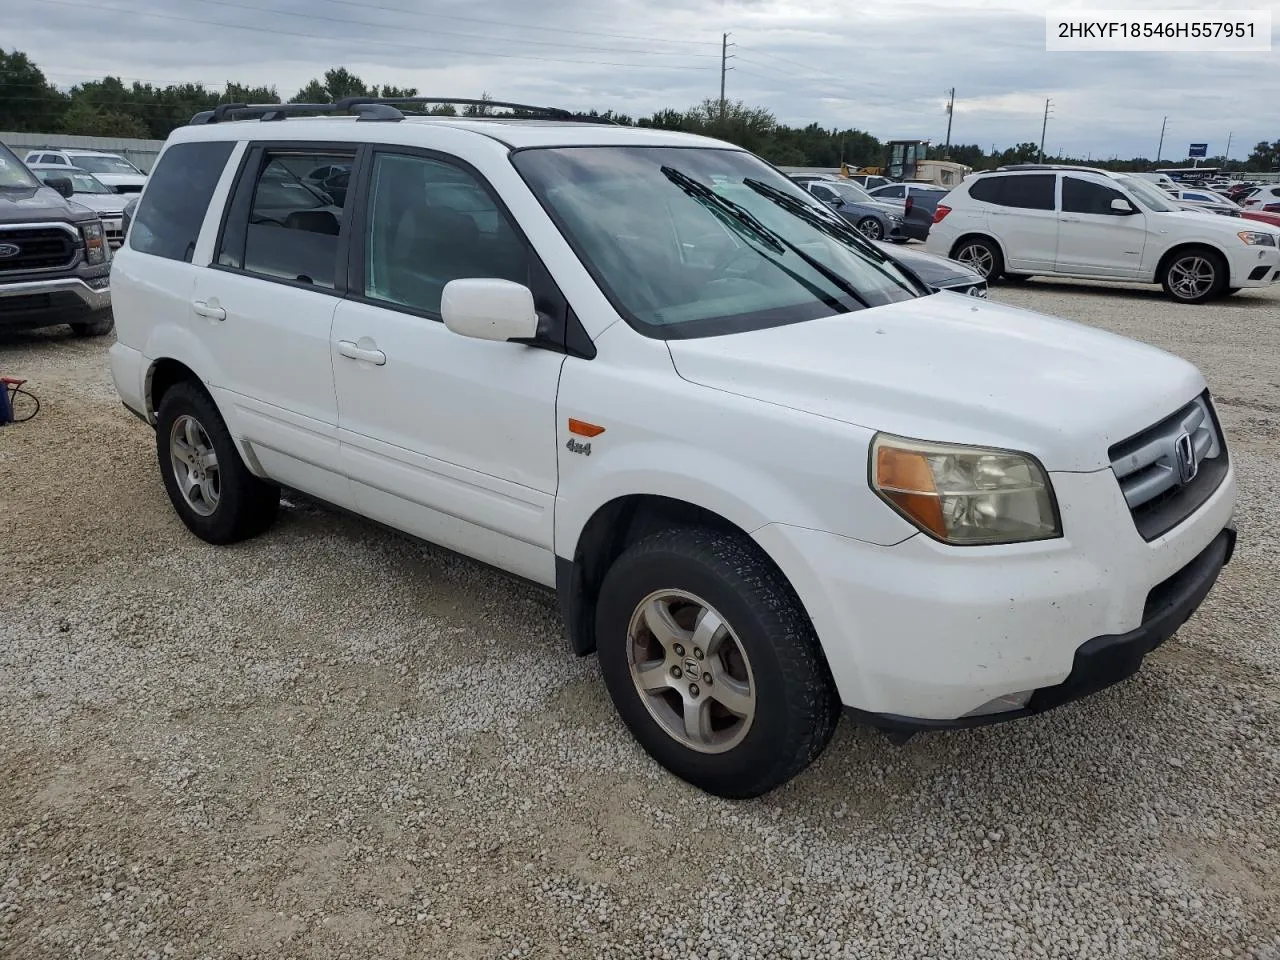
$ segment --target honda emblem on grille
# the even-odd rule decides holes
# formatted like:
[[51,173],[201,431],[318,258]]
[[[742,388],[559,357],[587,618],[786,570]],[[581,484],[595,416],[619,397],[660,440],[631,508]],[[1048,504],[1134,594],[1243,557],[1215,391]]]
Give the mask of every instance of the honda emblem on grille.
[[1176,439],[1174,445],[1174,455],[1181,484],[1186,484],[1192,481],[1198,473],[1198,465],[1195,455],[1194,443],[1189,433],[1183,432]]
[[10,243],[0,243],[0,259],[9,259],[17,256],[21,253],[21,249],[18,245]]

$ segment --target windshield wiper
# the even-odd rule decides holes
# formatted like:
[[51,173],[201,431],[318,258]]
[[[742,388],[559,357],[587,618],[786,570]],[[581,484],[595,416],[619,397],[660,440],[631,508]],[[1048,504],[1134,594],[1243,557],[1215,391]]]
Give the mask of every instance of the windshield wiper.
[[[850,245],[869,255],[873,267],[896,284],[914,294],[912,290],[883,266],[893,260],[863,235],[835,214],[815,208],[804,202],[754,178],[745,178],[744,185],[833,238]],[[905,269],[895,262],[894,266],[900,270]]]
[[864,308],[869,308],[870,304],[856,288],[836,272],[792,242],[769,229],[746,209],[722,196],[707,186],[668,166],[662,166],[661,171],[665,176],[691,196],[702,201],[704,205],[712,203],[711,211],[722,210],[736,222],[767,239],[768,244],[779,253],[788,250],[800,257],[804,262]]

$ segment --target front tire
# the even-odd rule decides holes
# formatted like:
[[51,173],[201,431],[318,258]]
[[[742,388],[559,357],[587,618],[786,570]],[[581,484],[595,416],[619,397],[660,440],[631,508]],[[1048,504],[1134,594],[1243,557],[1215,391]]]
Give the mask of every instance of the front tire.
[[114,318],[111,312],[107,311],[104,315],[88,321],[73,322],[69,324],[74,334],[79,337],[95,337],[104,336],[112,332],[114,328]]
[[241,541],[264,532],[275,521],[280,501],[280,488],[252,475],[244,464],[222,417],[208,394],[194,383],[182,381],[165,392],[158,411],[156,437],[158,459],[164,485],[176,513],[192,533],[208,543],[220,545]]
[[1178,303],[1198,304],[1223,296],[1229,282],[1228,266],[1222,256],[1215,251],[1204,248],[1188,248],[1173,255],[1165,266],[1161,276],[1161,284],[1167,295]]
[[876,241],[882,240],[884,236],[884,229],[882,223],[873,217],[864,217],[856,223],[856,229],[866,237],[871,240]]
[[597,603],[596,635],[602,674],[619,714],[647,753],[676,776],[714,795],[733,799],[758,796],[795,777],[823,751],[839,719],[839,701],[815,632],[792,589],[754,543],[741,536],[705,529],[668,529],[630,546],[607,571]]

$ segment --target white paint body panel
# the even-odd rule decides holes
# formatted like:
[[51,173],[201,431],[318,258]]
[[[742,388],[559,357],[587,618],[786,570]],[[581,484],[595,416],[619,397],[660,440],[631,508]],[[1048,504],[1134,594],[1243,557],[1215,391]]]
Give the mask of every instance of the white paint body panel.
[[[111,351],[112,371],[122,400],[147,412],[149,371],[158,359],[180,360],[208,386],[251,467],[286,483],[539,583],[555,584],[557,557],[573,559],[583,529],[600,508],[623,496],[663,496],[711,510],[755,538],[790,580],[814,623],[844,703],[864,710],[930,719],[956,718],[997,696],[1059,682],[1068,674],[1075,649],[1090,638],[1136,628],[1148,590],[1190,560],[1229,522],[1236,495],[1233,472],[1195,514],[1150,544],[1139,537],[1109,465],[1108,447],[1178,410],[1206,387],[1195,367],[1162,351],[1077,324],[947,293],[849,315],[735,335],[668,341],[646,338],[624,323],[511,165],[509,146],[483,134],[494,126],[467,120],[365,124],[328,119],[184,127],[171,142],[231,138],[240,140],[214,197],[190,265],[122,251],[112,272],[119,342]],[[209,268],[214,240],[245,140],[360,141],[427,147],[470,163],[501,196],[596,346],[591,360],[515,344],[468,338],[415,315]],[[1066,530],[1062,539],[1014,546],[950,548],[926,538],[876,496],[867,484],[869,446],[877,432],[1024,450],[1041,459],[1052,478]],[[598,126],[508,124],[502,129],[511,146],[595,143],[725,146],[686,135]],[[337,348],[340,340],[385,353],[385,364],[352,357]],[[957,210],[943,224],[985,228],[986,212]],[[227,318],[217,322],[192,313],[192,300],[217,301]],[[570,417],[601,425],[605,432],[588,440],[568,433]],[[1042,236],[1033,258],[1052,263],[1059,247]],[[936,225],[930,247],[947,243]]]

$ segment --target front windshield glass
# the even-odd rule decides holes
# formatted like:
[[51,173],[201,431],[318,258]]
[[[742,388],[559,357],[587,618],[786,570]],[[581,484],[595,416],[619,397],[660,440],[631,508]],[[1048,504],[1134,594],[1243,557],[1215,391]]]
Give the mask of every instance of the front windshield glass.
[[1129,177],[1123,177],[1119,179],[1143,207],[1156,212],[1175,212],[1181,208],[1170,202],[1169,195],[1158,188],[1139,178]]
[[74,155],[73,159],[76,166],[93,173],[118,174],[140,175],[140,171],[121,158],[112,156],[102,156]]
[[81,194],[112,194],[113,192],[90,174],[83,172],[71,172],[64,168],[57,170],[41,170],[36,172],[42,181],[48,183],[50,179],[63,178],[69,179],[72,183],[74,193]]
[[0,189],[25,188],[37,188],[40,184],[31,173],[8,148],[0,144]]
[[928,291],[815,198],[757,158],[741,151],[707,148],[621,147],[531,148],[515,153],[513,162],[623,317],[641,333],[665,339],[727,334],[838,315],[926,295]]
[[858,203],[873,202],[874,198],[861,187],[854,183],[842,182],[824,182],[823,184],[839,194],[842,199],[848,202]]

